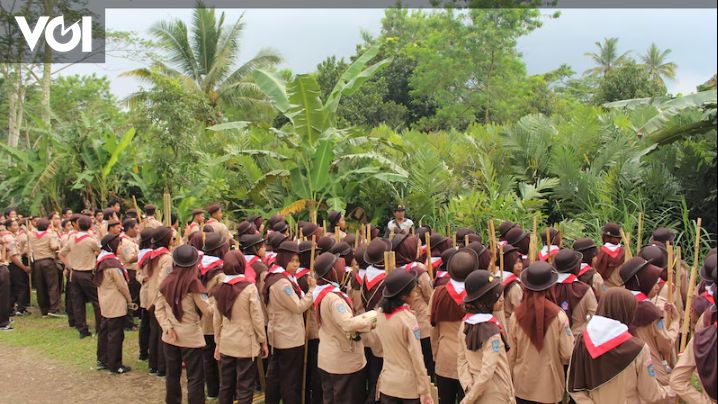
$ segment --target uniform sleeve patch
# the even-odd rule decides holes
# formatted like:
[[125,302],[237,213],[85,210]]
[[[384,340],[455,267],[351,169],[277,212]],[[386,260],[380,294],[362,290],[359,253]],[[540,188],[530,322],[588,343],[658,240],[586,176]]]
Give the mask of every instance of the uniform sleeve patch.
[[653,363],[649,362],[647,366],[647,371],[649,376],[651,377],[655,377],[656,375]]
[[287,296],[291,296],[293,293],[293,291],[291,287],[288,286],[284,288],[284,292]]
[[204,293],[200,295],[201,299],[204,301],[209,301],[208,294]]
[[341,314],[345,314],[346,312],[346,306],[342,304],[339,304],[337,307],[337,311]]
[[662,318],[657,321],[656,326],[659,330],[663,330],[665,327],[664,321]]
[[412,327],[412,332],[417,340],[420,340],[420,330],[417,324],[413,329]]
[[568,336],[573,336],[571,329],[569,325],[570,324],[566,324],[565,329],[567,337]]
[[492,343],[492,348],[493,352],[499,353],[499,341],[497,340],[493,340]]

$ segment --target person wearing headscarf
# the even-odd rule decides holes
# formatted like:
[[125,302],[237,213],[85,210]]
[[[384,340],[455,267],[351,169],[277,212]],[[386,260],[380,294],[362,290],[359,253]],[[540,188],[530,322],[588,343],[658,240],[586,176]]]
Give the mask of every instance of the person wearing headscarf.
[[462,404],[514,403],[514,394],[507,354],[509,348],[504,327],[492,313],[498,309],[503,287],[499,278],[484,270],[479,270],[471,273],[465,280],[466,294],[463,300],[466,314],[459,330],[459,345],[457,361],[460,382],[465,394]]
[[391,404],[433,404],[431,382],[424,365],[420,342],[420,331],[416,318],[412,313],[409,307],[411,300],[417,298],[416,287],[416,274],[412,271],[393,270],[386,278],[386,285],[382,292],[383,297],[380,309],[377,316],[376,334],[382,342],[384,351],[384,365],[376,388],[378,397],[382,403]]
[[335,232],[338,227],[339,229],[339,239],[343,239],[347,234],[345,233],[346,227],[346,222],[344,217],[341,212],[335,211],[330,211],[327,217],[328,221],[327,225],[330,228],[326,229],[328,235],[336,238]]
[[220,362],[220,375],[219,404],[232,404],[236,398],[238,404],[248,404],[252,403],[257,376],[257,361],[268,356],[268,348],[264,322],[264,316],[256,285],[245,276],[246,263],[243,253],[237,250],[231,250],[224,255],[222,268],[225,275],[211,293],[215,302],[213,317],[214,341],[216,345],[213,357]]
[[553,287],[553,293],[554,301],[568,316],[572,332],[575,335],[582,333],[587,323],[595,313],[597,308],[597,301],[592,289],[586,284],[578,280],[577,274],[579,270],[582,257],[582,253],[567,249],[563,249],[553,256],[553,264],[558,273],[557,283]]
[[133,302],[128,288],[129,275],[116,255],[121,241],[119,235],[108,234],[101,240],[101,250],[96,260],[95,276],[93,280],[96,286],[102,319],[99,329],[97,346],[98,358],[98,369],[108,369],[114,373],[121,374],[131,371],[130,367],[122,365],[122,347],[124,339],[124,323],[128,310],[128,305]]
[[308,294],[303,292],[294,277],[300,264],[296,242],[287,240],[278,245],[275,263],[270,268],[262,292],[263,299],[266,305],[269,320],[268,325],[268,337],[272,350],[269,361],[266,378],[267,388],[265,396],[267,404],[277,404],[281,401],[285,404],[296,404],[301,402],[301,388],[303,368],[303,358],[306,332],[303,314],[312,305],[312,293],[316,284],[312,278],[308,278],[309,286]]
[[537,259],[543,261],[548,261],[560,251],[561,242],[561,233],[557,229],[553,228],[548,228],[548,235],[549,239],[547,240],[546,236],[547,236],[546,231],[541,232],[540,237],[544,245],[538,252]]
[[625,250],[621,243],[621,229],[619,225],[614,223],[608,223],[601,228],[601,237],[603,244],[598,252],[596,259],[593,265],[596,270],[602,277],[607,288],[614,287],[619,287],[623,284],[618,270],[625,260]]
[[547,262],[536,261],[522,272],[520,277],[525,289],[521,304],[516,308],[509,321],[509,358],[517,403],[556,403],[562,400],[565,388],[564,365],[568,364],[574,344],[574,339],[567,316],[552,300],[549,296],[552,292],[552,288],[559,276]]
[[[450,279],[448,269],[448,263],[453,256],[458,250],[454,248],[448,248],[442,252],[437,262],[432,260],[432,268],[434,272],[434,278],[431,286],[435,289],[448,283]],[[432,257],[433,260],[436,257]],[[424,259],[423,262],[427,262]],[[438,262],[438,266],[434,266],[437,264]]]
[[527,267],[529,264],[529,259],[528,257],[530,245],[530,233],[523,231],[520,227],[516,227],[511,229],[506,233],[505,240],[507,244],[503,246],[504,250],[508,249],[508,246],[512,246],[516,248],[520,253],[520,259],[524,267]]
[[351,268],[351,272],[349,274],[349,281],[347,287],[347,293],[352,301],[352,307],[355,313],[360,314],[365,312],[362,299],[362,289],[363,281],[366,269],[369,265],[364,260],[364,254],[366,250],[366,244],[360,244],[353,253],[354,257],[354,263]]
[[[431,270],[434,274],[434,288],[444,284],[449,281],[449,274],[445,267],[448,263],[448,260],[444,261],[444,254],[452,254],[446,251],[457,250],[451,247],[450,243],[450,239],[439,234],[432,234],[430,237]],[[426,258],[421,261],[426,262]]]
[[[655,367],[656,378],[661,385],[667,386],[675,356],[675,344],[679,334],[679,328],[680,318],[674,305],[657,296],[659,285],[661,269],[640,257],[635,257],[623,264],[619,271],[627,289],[633,294],[637,302],[637,308],[633,321],[629,326],[629,330],[633,335],[638,337],[648,345]],[[666,321],[666,315],[671,311],[671,321],[669,325]]]
[[510,319],[516,308],[521,302],[524,294],[522,285],[519,277],[524,267],[523,260],[521,256],[521,252],[514,245],[508,244],[503,247],[504,263],[504,270],[502,275],[503,295],[503,309],[505,318]]
[[162,341],[164,342],[166,366],[166,403],[179,404],[182,400],[182,392],[180,380],[184,362],[186,368],[188,397],[188,403],[205,403],[203,349],[206,344],[200,323],[200,317],[209,314],[211,308],[207,294],[199,278],[198,263],[200,259],[198,251],[192,246],[185,244],[176,248],[171,255],[172,263],[171,271],[161,283],[154,305],[154,314],[162,329]]
[[[692,404],[708,404],[715,403],[718,399],[718,360],[717,349],[718,345],[717,316],[716,304],[713,304],[704,314],[701,320],[703,322],[702,326],[688,342],[686,349],[681,355],[670,376],[670,386],[683,401]],[[692,384],[692,378],[694,373],[698,374],[698,379],[702,388],[702,392],[697,391]],[[718,290],[715,282],[711,287],[714,296]]]
[[578,404],[601,403],[629,403],[658,402],[674,396],[671,391],[660,386],[655,377],[655,370],[649,347],[640,339],[632,335],[628,329],[633,320],[637,305],[636,300],[628,290],[620,288],[610,288],[602,297],[596,314],[589,322],[584,333],[577,338],[568,370],[567,390],[573,400]]
[[169,248],[173,235],[172,228],[161,226],[152,228],[152,249],[140,258],[139,264],[142,270],[144,279],[146,283],[146,297],[149,305],[148,310],[150,317],[149,360],[149,373],[160,377],[165,376],[165,363],[162,330],[155,314],[154,302],[156,302],[159,291],[159,287],[173,269],[172,258]]
[[[660,289],[653,301],[660,307],[662,307],[663,303],[668,300],[668,286],[667,282],[668,276],[668,271],[667,252],[664,245],[656,243],[643,247],[639,252],[638,256],[645,259],[653,265],[661,269],[659,284]],[[679,314],[679,318],[683,318],[684,308],[681,293],[677,292],[672,295],[674,299],[673,303]],[[674,275],[673,279],[677,279],[674,270]]]
[[578,279],[591,287],[597,300],[599,300],[602,293],[606,291],[607,289],[600,274],[592,266],[598,250],[593,240],[589,238],[576,239],[573,245],[573,250],[582,254],[581,264],[577,275]]
[[137,257],[137,262],[136,281],[140,284],[139,297],[139,305],[140,321],[138,333],[139,351],[139,360],[149,360],[149,350],[151,331],[151,313],[148,311],[151,304],[148,297],[148,288],[146,274],[144,267],[151,257],[152,247],[152,239],[155,229],[145,229],[140,233]]
[[690,318],[692,328],[700,327],[698,320],[709,308],[715,304],[715,298],[711,287],[716,281],[717,257],[714,251],[707,255],[702,266],[700,271],[701,281],[697,288],[694,296],[690,297],[693,301],[691,306],[692,310]]
[[245,276],[257,285],[258,290],[262,291],[265,278],[267,274],[268,268],[263,261],[266,253],[265,239],[258,234],[244,234],[239,239],[239,246],[244,255],[246,264],[245,271]]
[[323,404],[337,403],[360,404],[364,402],[366,379],[365,367],[366,363],[362,341],[356,334],[360,332],[370,332],[374,322],[368,318],[354,317],[349,297],[340,290],[339,285],[344,276],[346,265],[342,259],[328,251],[318,256],[314,264],[314,272],[318,283],[314,291],[314,315],[319,325],[319,335],[318,364],[322,387]]

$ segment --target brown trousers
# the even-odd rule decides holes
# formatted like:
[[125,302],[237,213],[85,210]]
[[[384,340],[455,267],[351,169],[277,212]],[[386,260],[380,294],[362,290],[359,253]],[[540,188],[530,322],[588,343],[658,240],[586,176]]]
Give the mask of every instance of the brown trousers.
[[280,349],[274,348],[269,361],[266,378],[266,385],[265,404],[279,404],[281,399],[282,404],[297,404],[301,403],[301,387],[303,371],[304,346],[285,349]]
[[182,361],[186,366],[188,397],[188,404],[201,404],[205,403],[204,381],[204,373],[202,353],[202,348],[184,348],[169,344],[164,344],[166,367],[167,374],[165,379],[166,389],[166,395],[165,400],[167,404],[182,404],[182,391],[180,380],[182,369]]
[[323,404],[343,403],[350,404],[361,404],[365,401],[366,385],[366,374],[365,369],[349,374],[331,374],[320,369],[323,392]]
[[93,281],[94,276],[91,271],[72,271],[71,289],[73,310],[74,322],[76,329],[80,332],[88,332],[88,327],[86,319],[86,303],[88,302],[92,304],[94,311],[96,331],[98,330],[101,323],[101,317],[99,303],[97,293],[97,287]]
[[8,267],[5,265],[1,265],[0,268],[0,327],[8,325],[10,322],[10,297],[11,293],[10,286],[10,276]]
[[47,312],[59,313],[60,309],[60,294],[58,272],[55,260],[51,258],[34,261],[33,268],[33,276],[36,285],[38,305],[43,316],[49,313]]
[[251,404],[252,402],[257,376],[257,366],[256,361],[251,358],[239,358],[228,356],[222,354],[220,358],[220,377],[219,404],[232,404],[233,400],[237,400],[238,404]]
[[98,335],[98,360],[111,370],[119,368],[122,364],[122,349],[124,338],[124,315],[123,317],[111,318],[102,317],[101,324]]

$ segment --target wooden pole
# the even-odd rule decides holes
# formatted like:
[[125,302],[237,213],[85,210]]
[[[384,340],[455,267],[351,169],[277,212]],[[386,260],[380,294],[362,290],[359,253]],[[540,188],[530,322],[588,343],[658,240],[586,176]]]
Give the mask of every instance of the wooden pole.
[[639,214],[638,221],[637,238],[636,253],[638,254],[640,251],[642,247],[643,224],[644,220],[644,213],[641,211]]
[[551,249],[552,241],[550,235],[550,229],[547,225],[545,232],[546,237],[547,257],[547,262],[552,263],[553,259],[550,253]]
[[334,231],[335,236],[335,240],[337,244],[341,242],[341,235],[340,233],[341,231],[339,226],[335,226]]
[[142,211],[140,210],[135,196],[133,194],[132,198],[134,207],[137,212],[138,220],[138,224],[144,223],[143,222]]
[[385,273],[388,275],[390,272],[390,266],[389,259],[390,261],[389,255],[389,251],[385,251],[384,254],[384,263]]
[[163,197],[164,220],[164,223],[166,227],[171,227],[171,201],[169,192],[164,192]]
[[426,258],[427,270],[432,280],[434,279],[434,272],[432,264],[431,250],[430,235],[427,231],[425,234]]
[[[674,253],[673,247],[670,242],[666,242],[667,258],[667,263],[666,267],[667,273],[667,282],[668,302],[674,305],[673,292],[673,273],[674,265],[673,267]],[[666,314],[666,319],[665,323],[667,327],[671,324],[671,312],[666,313]]]
[[674,285],[675,293],[679,293],[681,301],[683,301],[681,286],[682,282],[682,250],[680,245],[675,247],[674,256],[675,254],[675,261],[673,264],[675,268],[675,274]]
[[681,339],[680,352],[682,353],[685,349],[687,343],[689,330],[690,330],[690,317],[692,305],[695,282],[697,275],[699,256],[701,229],[702,219],[699,217],[696,224],[696,235],[694,249],[693,263],[689,280],[687,299],[683,326],[681,332]]
[[359,230],[357,229],[355,233],[355,237],[354,248],[355,250],[358,249],[360,238]]
[[499,255],[500,253],[499,260],[500,264],[499,265],[499,277],[503,284],[504,259],[503,249],[503,245],[499,245]]
[[489,267],[489,272],[494,273],[496,266],[496,252],[497,244],[495,231],[493,219],[489,219],[488,223],[489,243],[491,251],[491,261]]
[[633,257],[632,250],[631,252],[630,234],[626,234],[622,228],[620,230],[620,234],[624,244],[625,252],[625,258],[624,262],[627,261]]
[[464,246],[467,247],[468,247],[470,243],[469,242],[469,236],[468,234],[464,236]]
[[537,238],[538,236],[538,215],[534,215],[533,222],[533,233]]
[[538,243],[536,238],[536,234],[532,233],[530,236],[529,257],[529,262],[530,264],[535,262],[536,261],[537,249],[537,245]]

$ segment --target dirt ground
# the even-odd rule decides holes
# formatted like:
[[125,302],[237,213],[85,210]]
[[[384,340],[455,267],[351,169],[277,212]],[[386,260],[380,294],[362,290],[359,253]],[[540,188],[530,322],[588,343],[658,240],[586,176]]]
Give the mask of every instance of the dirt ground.
[[39,353],[28,348],[18,348],[0,344],[0,403],[121,403],[160,403],[164,401],[164,379],[149,375],[144,371],[132,372],[122,375],[115,375],[105,371],[98,371],[91,373],[77,371],[63,363],[45,359]]

